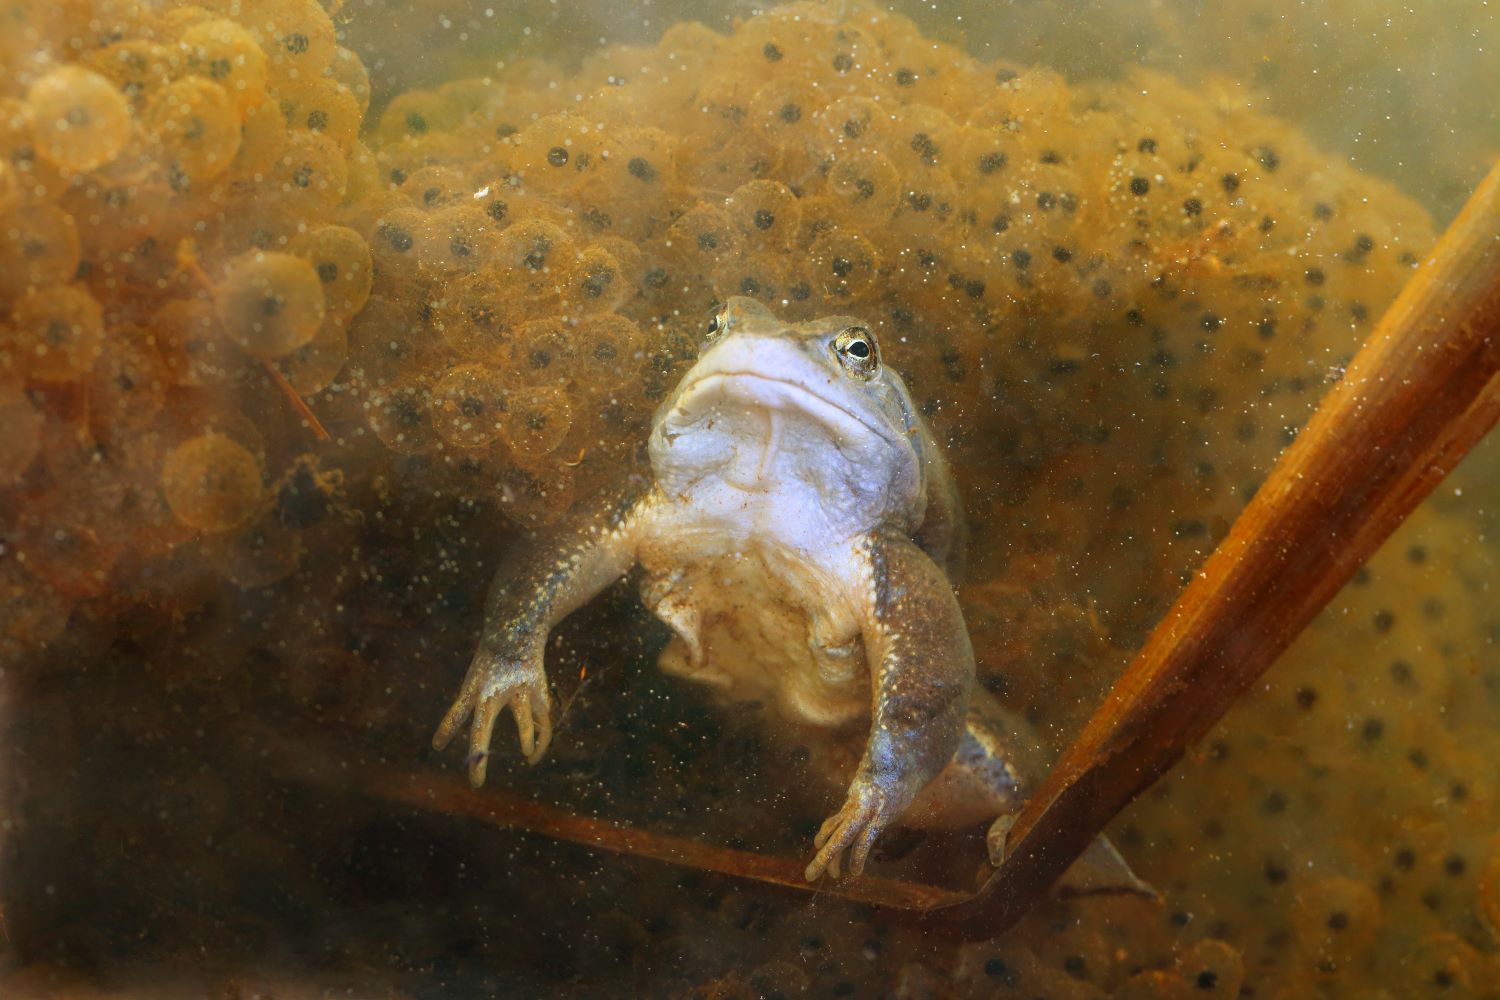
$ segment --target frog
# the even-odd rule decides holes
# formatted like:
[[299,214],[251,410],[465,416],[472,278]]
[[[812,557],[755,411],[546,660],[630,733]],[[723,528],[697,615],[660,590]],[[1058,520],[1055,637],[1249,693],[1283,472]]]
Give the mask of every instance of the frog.
[[[843,797],[814,836],[806,880],[862,874],[878,837],[893,826],[940,830],[988,823],[990,863],[1003,858],[1005,835],[1035,776],[1038,741],[1025,722],[977,684],[974,653],[955,587],[963,571],[966,530],[958,489],[934,435],[867,321],[840,314],[789,324],[757,300],[735,296],[707,320],[699,355],[654,414],[645,450],[650,470],[630,477],[503,562],[490,589],[480,642],[459,691],[432,739],[439,751],[470,721],[469,779],[475,787],[484,784],[496,722],[507,709],[515,720],[521,755],[532,764],[544,758],[552,736],[552,704],[542,655],[549,635],[564,617],[637,568],[642,602],[673,634],[657,660],[664,673],[709,686],[726,705],[769,704],[791,732],[821,736],[817,765]],[[1110,847],[1103,848],[1106,885],[1142,886]]]

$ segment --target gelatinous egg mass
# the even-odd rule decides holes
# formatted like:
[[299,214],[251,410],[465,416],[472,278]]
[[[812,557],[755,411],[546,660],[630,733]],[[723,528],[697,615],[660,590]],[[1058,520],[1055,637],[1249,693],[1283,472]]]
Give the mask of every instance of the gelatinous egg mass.
[[42,286],[62,284],[72,279],[80,263],[80,240],[73,217],[51,201],[32,201],[18,199],[8,206],[0,206],[0,289],[14,295]]
[[183,191],[194,182],[212,179],[228,169],[238,151],[241,140],[239,121],[229,96],[221,86],[196,75],[173,82],[156,93],[144,111],[143,124],[161,145],[176,188]]
[[26,95],[34,123],[38,153],[60,167],[72,171],[86,171],[108,163],[120,153],[131,137],[132,123],[130,107],[118,88],[104,76],[81,67],[69,65],[54,70],[31,85]]
[[17,363],[34,378],[47,381],[71,381],[87,373],[100,353],[104,334],[101,305],[86,289],[75,286],[53,286],[36,290],[15,304],[13,318],[15,330]]
[[280,357],[300,347],[313,339],[324,320],[326,311],[323,284],[316,267],[306,259],[286,253],[254,251],[237,259],[230,264],[222,281],[214,287],[215,307],[226,336],[249,355],[265,359]]
[[518,390],[508,401],[507,418],[501,427],[505,440],[519,457],[532,460],[540,459],[555,451],[567,436],[573,420],[572,409],[565,394],[556,388],[540,386],[535,388]]
[[193,24],[183,31],[180,42],[190,69],[223,88],[232,102],[239,107],[247,109],[260,105],[267,97],[267,62],[265,54],[248,30],[229,19],[210,19]]
[[162,487],[173,514],[186,525],[198,530],[215,532],[228,530],[242,523],[254,513],[263,496],[262,469],[256,457],[237,442],[227,436],[211,433],[191,439],[176,447],[166,456],[162,473]]
[[455,367],[435,386],[437,431],[447,441],[460,448],[476,448],[489,444],[502,434],[509,406],[509,388],[503,373],[483,365],[473,364]]
[[0,435],[0,486],[11,485],[23,475],[36,457],[44,424],[44,416],[30,401],[24,393],[12,387],[0,387],[0,427],[4,427],[4,433]]
[[311,263],[323,286],[326,314],[329,319],[346,322],[359,312],[369,297],[373,282],[372,259],[368,243],[357,231],[345,226],[325,226],[301,233],[290,243],[289,250]]

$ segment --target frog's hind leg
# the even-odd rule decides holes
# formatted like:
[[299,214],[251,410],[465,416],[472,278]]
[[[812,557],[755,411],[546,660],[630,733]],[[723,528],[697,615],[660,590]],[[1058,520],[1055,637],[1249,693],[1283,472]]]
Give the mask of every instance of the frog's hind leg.
[[[1007,835],[1029,791],[1017,768],[1036,759],[1038,753],[1029,724],[1000,706],[981,690],[972,698],[963,738],[954,758],[914,802],[902,821],[903,825],[930,829],[972,827],[991,820],[986,839],[991,864],[997,868],[1004,859]],[[1059,881],[1057,890],[1068,895],[1132,894],[1157,899],[1157,891],[1137,876],[1107,837],[1097,837]]]
[[919,794],[902,818],[902,825],[925,829],[954,829],[972,827],[999,817],[1010,818],[1022,807],[1027,791],[1017,763],[1035,755],[1036,749],[1020,746],[1006,713],[980,689],[972,694],[961,742],[952,759],[933,781]]

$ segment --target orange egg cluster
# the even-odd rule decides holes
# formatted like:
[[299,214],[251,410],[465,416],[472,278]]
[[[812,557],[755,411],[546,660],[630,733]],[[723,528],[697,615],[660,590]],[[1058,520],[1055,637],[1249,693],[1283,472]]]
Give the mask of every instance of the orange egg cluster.
[[[316,0],[208,0],[201,4],[7,2],[0,63],[0,653],[25,663],[82,626],[151,611],[183,630],[177,674],[260,670],[241,661],[280,650],[295,693],[345,685],[389,692],[390,681],[350,667],[381,629],[467,651],[472,636],[423,627],[483,599],[482,577],[434,585],[421,570],[551,522],[622,474],[646,436],[651,413],[695,355],[702,323],[716,299],[748,294],[792,320],[842,312],[866,319],[944,441],[965,494],[976,547],[964,596],[985,683],[1059,733],[1076,722],[1252,491],[1433,240],[1425,213],[1389,186],[1357,173],[1231,91],[1191,90],[1163,75],[1075,85],[1044,69],[981,61],[884,12],[798,4],[746,19],[727,35],[684,21],[651,46],[602,48],[573,71],[534,59],[391,99],[370,116],[370,79]],[[703,919],[744,952],[743,969],[705,958],[707,996],[896,991],[897,995],[1226,996],[1358,987],[1493,982],[1494,962],[1477,928],[1500,918],[1487,716],[1488,676],[1464,667],[1487,627],[1461,518],[1424,515],[1320,626],[1191,763],[1122,819],[1116,839],[1167,898],[1167,910],[1132,902],[1058,904],[999,943],[936,947],[869,914],[820,928],[792,904],[762,927],[732,899]],[[259,625],[192,631],[191,611],[250,596]],[[368,725],[399,712],[376,694],[355,715]],[[396,545],[397,510],[432,512]],[[827,956],[865,955],[860,972]]]
[[[8,415],[0,508],[18,524],[67,522],[71,560],[50,557],[47,531],[20,532],[0,574],[6,592],[28,594],[0,613],[5,641],[25,646],[52,638],[27,608],[50,607],[49,628],[60,628],[75,601],[130,602],[130,580],[184,544],[215,541],[252,523],[276,495],[272,484],[306,443],[262,425],[239,401],[285,379],[293,392],[315,393],[344,365],[343,331],[368,294],[372,268],[364,238],[334,222],[346,195],[351,162],[370,158],[356,138],[369,88],[358,59],[336,45],[333,21],[313,0],[190,5],[13,3],[6,7],[7,31],[29,40],[0,63],[0,377]],[[295,221],[296,246],[280,228],[273,237],[257,220]]]

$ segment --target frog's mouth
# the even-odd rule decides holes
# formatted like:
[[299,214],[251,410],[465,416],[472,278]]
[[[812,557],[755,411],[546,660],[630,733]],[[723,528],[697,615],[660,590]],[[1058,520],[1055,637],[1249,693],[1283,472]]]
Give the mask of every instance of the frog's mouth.
[[685,387],[668,420],[674,431],[697,425],[729,410],[798,413],[830,430],[840,447],[873,436],[889,444],[894,444],[890,431],[877,426],[860,414],[820,393],[804,382],[751,371],[717,370],[705,373]]
[[797,482],[813,485],[819,493],[847,499],[867,491],[869,470],[883,466],[882,458],[892,452],[891,432],[880,428],[867,417],[798,378],[780,377],[753,371],[720,368],[705,372],[685,384],[654,437],[653,463],[659,475],[691,483],[712,477],[738,489],[759,493]]
[[894,481],[907,479],[914,454],[910,441],[876,407],[865,404],[880,386],[853,382],[830,364],[825,365],[803,344],[786,335],[761,337],[741,334],[712,345],[689,372],[657,419],[650,443],[651,463],[659,481],[681,492],[696,484],[714,482],[751,493],[810,490],[804,497],[818,510],[841,512],[847,520],[867,508],[890,506]]

